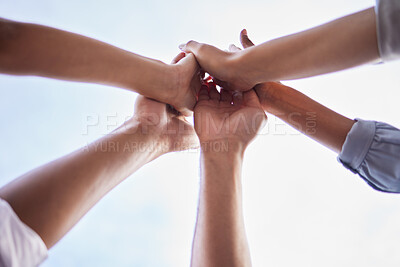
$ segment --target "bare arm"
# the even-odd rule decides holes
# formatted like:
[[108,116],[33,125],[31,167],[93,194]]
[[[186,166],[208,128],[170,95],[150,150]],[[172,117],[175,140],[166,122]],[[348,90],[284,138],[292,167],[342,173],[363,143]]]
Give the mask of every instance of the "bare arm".
[[193,247],[192,266],[250,266],[251,262],[244,225],[242,207],[241,168],[243,157],[239,152],[232,151],[218,153],[212,152],[202,152],[201,157],[201,181],[197,223],[196,224],[196,231],[193,243]]
[[[299,131],[334,151],[340,153],[347,135],[355,122],[329,109],[294,89],[280,83],[272,82],[268,82],[256,85],[255,90],[256,91],[264,110],[278,117]],[[246,34],[241,33],[241,41],[244,48],[249,49],[254,45]],[[240,52],[240,49],[232,45],[229,49],[233,52]]]
[[[60,239],[109,191],[142,166],[163,154],[178,148],[191,148],[195,143],[193,137],[194,130],[183,121],[166,112],[166,105],[139,96],[136,107],[136,115],[122,126],[107,136],[85,147],[25,174],[0,189],[0,197],[6,200],[12,207],[21,220],[41,236],[48,248],[52,247]],[[169,129],[179,130],[176,135],[164,134]],[[181,129],[187,129],[186,133]]]
[[230,86],[236,90],[247,90],[260,83],[270,81],[277,81],[307,77],[332,72],[349,68],[377,60],[379,56],[377,40],[375,15],[374,8],[370,8],[302,32],[273,40],[264,43],[237,53],[224,52],[212,46],[191,41],[181,48],[185,51],[193,52],[202,68],[218,79],[230,83]]
[[371,8],[355,13],[311,29],[288,36],[276,39],[242,51],[243,52],[242,67],[246,69],[251,69],[249,78],[256,84],[261,82],[286,80],[307,77],[332,72],[349,68],[377,60],[379,57],[376,29],[376,22],[374,8]]
[[278,117],[299,131],[334,151],[340,153],[347,135],[354,123],[354,121],[335,112],[322,105],[294,89],[279,83],[270,82],[262,84],[256,86],[255,89],[262,105],[265,111]]
[[192,109],[195,103],[195,94],[192,90],[193,83],[191,83],[192,78],[197,75],[198,67],[193,55],[189,55],[177,64],[169,65],[159,61],[141,56],[88,37],[36,24],[23,23],[0,19],[0,72],[15,75],[33,75],[65,80],[95,83],[109,85],[127,89],[160,101],[171,104],[183,111]]
[[235,97],[231,106],[232,95],[223,89],[220,95],[215,88],[211,88],[210,93],[205,89],[200,90],[199,101],[195,108],[195,128],[201,143],[201,177],[199,203],[196,227],[192,250],[191,266],[214,266],[218,267],[229,266],[251,266],[251,261],[244,224],[242,204],[241,170],[244,152],[247,146],[255,136],[265,121],[266,117],[254,91],[246,92],[242,100]]

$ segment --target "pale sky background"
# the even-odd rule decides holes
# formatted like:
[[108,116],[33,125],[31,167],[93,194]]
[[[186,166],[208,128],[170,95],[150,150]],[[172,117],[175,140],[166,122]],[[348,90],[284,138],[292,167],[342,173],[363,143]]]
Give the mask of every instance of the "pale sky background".
[[[345,169],[337,162],[335,154],[312,140],[299,134],[270,115],[269,124],[246,152],[243,176],[245,221],[254,266],[400,266],[400,200],[398,195],[380,193],[367,186],[363,180]],[[330,20],[375,5],[373,0],[346,0],[324,1],[319,0],[179,1],[132,1],[76,0],[62,1],[50,0],[42,1],[0,0],[0,16],[21,21],[40,23],[86,35],[143,55],[168,62],[179,52],[178,45],[191,39],[210,43],[224,49],[231,43],[239,44],[238,37],[241,29],[246,27],[253,42],[258,43],[308,28]],[[197,203],[199,178],[198,151],[166,155],[141,169],[107,196],[77,224],[73,230],[50,251],[48,260],[42,266],[189,266]],[[131,114],[136,94],[110,87],[30,77],[16,77],[0,75],[0,186],[31,169],[85,145],[109,132],[114,126],[107,130],[107,116],[117,116],[109,122],[121,123],[126,116]],[[286,83],[327,106],[349,117],[385,121],[399,128],[400,62],[365,66],[333,74]],[[88,116],[99,118],[100,124],[85,131]]]

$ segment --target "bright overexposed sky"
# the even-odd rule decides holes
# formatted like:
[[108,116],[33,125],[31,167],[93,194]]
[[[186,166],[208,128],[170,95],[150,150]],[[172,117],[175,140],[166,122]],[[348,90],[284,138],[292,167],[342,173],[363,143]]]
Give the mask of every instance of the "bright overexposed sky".
[[[270,115],[268,124],[246,153],[243,174],[245,222],[254,266],[400,266],[400,254],[396,251],[400,244],[400,200],[398,195],[380,193],[373,190],[360,178],[344,168],[337,162],[335,154],[312,140],[303,136]],[[178,45],[192,39],[226,48],[231,43],[239,44],[238,36],[241,29],[246,28],[254,42],[258,43],[308,28],[330,20],[374,5],[374,0],[332,1],[308,0],[190,1],[170,0],[126,1],[118,0],[110,1],[0,0],[0,17],[43,24],[86,35],[134,52],[168,62],[179,52]],[[198,150],[166,155],[142,168],[109,194],[82,219],[73,230],[50,251],[48,260],[42,266],[188,266],[196,214],[199,178]],[[116,88],[90,84],[66,82],[41,78],[0,75],[0,186],[31,169],[85,145],[111,131],[115,122],[119,124],[132,112],[136,94]],[[400,62],[365,66],[332,74],[294,81],[284,82],[347,117],[385,121],[399,128]],[[99,119],[99,124],[86,130],[89,118]]]

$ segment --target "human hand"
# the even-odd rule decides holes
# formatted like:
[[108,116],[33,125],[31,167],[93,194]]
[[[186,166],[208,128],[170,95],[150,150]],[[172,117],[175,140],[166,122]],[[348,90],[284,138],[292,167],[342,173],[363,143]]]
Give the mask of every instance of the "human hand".
[[134,116],[128,121],[128,125],[131,122],[135,123],[139,122],[140,126],[141,134],[146,135],[150,138],[154,139],[154,145],[157,145],[156,149],[161,150],[163,154],[170,152],[179,151],[196,148],[198,147],[198,141],[195,136],[195,132],[193,128],[185,119],[181,114],[168,105],[156,101],[139,95],[136,99]]
[[171,77],[174,85],[170,91],[166,92],[165,97],[166,98],[164,102],[170,104],[177,110],[181,113],[186,116],[190,116],[192,112],[197,100],[196,95],[200,88],[201,84],[200,69],[198,64],[193,54],[189,53],[188,55],[182,52],[175,57],[169,67],[172,73]]
[[242,53],[233,53],[229,51],[224,51],[210,45],[196,42],[197,41],[189,41],[188,43],[180,45],[179,48],[186,53],[193,53],[201,67],[205,71],[215,78],[218,84],[234,91],[246,91],[251,89],[255,84],[250,78],[251,74],[251,70],[247,69],[242,59]]
[[[274,101],[280,92],[284,90],[286,86],[279,82],[264,82],[266,83],[257,84],[254,88],[258,96],[263,109],[269,113],[275,113],[274,106]],[[240,40],[242,45],[244,49],[254,46],[254,43],[249,39],[248,35],[247,30],[242,30],[240,34]],[[235,52],[241,51],[241,49],[232,44],[229,48],[229,51],[234,53]]]
[[199,93],[198,101],[195,107],[194,112],[195,130],[199,138],[203,150],[213,149],[214,144],[219,141],[223,145],[227,145],[229,150],[231,148],[241,153],[243,153],[248,144],[252,141],[265,122],[267,118],[263,110],[256,94],[253,90],[243,93],[238,92],[234,93],[231,91],[222,89],[220,94],[215,87],[211,86],[209,92],[206,86],[202,86]]

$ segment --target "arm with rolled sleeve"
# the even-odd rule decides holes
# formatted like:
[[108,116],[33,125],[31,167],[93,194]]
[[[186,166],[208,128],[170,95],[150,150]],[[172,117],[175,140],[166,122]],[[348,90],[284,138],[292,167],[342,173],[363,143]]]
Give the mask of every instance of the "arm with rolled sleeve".
[[400,193],[400,130],[392,126],[382,122],[368,121],[358,119],[348,134],[345,141],[341,152],[338,158],[343,165],[354,172],[359,174],[370,186],[380,191],[394,193]]
[[[303,94],[294,89],[279,83],[264,83],[256,86],[255,90],[265,111],[278,117],[299,131],[339,154],[338,160],[346,167],[355,173],[359,174],[371,187],[380,191],[394,193],[400,193],[400,130],[390,125],[381,122],[358,120],[355,121],[345,117],[327,108]],[[315,127],[310,130],[307,126],[307,122],[311,114],[315,120]]]
[[[89,210],[109,192],[143,166],[166,153],[188,149],[196,147],[198,143],[195,137],[193,127],[162,103],[138,95],[136,102],[134,115],[111,133],[86,146],[37,168],[17,178],[0,188],[0,198],[5,200],[0,203],[0,267],[30,267],[35,266],[42,261],[44,257],[28,257],[40,250],[50,249],[72,229]],[[11,252],[18,256],[15,264],[6,264]],[[1,203],[8,203],[5,210]]]
[[375,10],[376,14],[377,30],[378,45],[380,54],[382,61],[386,62],[400,58],[400,1],[396,0],[377,0]]

